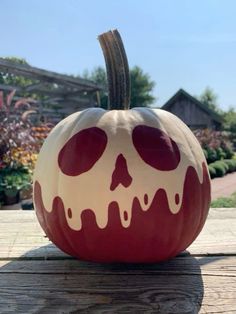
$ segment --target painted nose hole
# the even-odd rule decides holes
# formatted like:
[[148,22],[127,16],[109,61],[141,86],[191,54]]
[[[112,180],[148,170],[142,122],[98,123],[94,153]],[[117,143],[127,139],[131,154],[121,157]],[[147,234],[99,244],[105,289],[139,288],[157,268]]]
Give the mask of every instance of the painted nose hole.
[[121,153],[116,159],[115,168],[112,174],[112,178],[110,188],[111,191],[114,191],[120,183],[121,184],[126,188],[130,186],[132,182],[132,178],[129,173],[128,171],[127,162],[125,158]]

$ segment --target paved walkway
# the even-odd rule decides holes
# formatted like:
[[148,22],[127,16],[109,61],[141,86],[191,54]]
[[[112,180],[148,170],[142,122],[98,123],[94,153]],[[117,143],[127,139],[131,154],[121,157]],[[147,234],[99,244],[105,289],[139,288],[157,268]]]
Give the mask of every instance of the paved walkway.
[[220,197],[227,197],[231,195],[232,193],[236,192],[236,172],[229,174],[221,178],[216,178],[211,181],[212,183],[212,200],[214,200]]

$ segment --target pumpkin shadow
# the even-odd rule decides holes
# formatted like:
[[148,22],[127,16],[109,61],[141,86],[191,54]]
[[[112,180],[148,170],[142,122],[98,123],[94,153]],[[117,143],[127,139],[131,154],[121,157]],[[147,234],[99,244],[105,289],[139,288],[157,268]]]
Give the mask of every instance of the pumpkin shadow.
[[[61,253],[54,245],[50,244],[27,252],[18,259],[10,262],[0,268],[1,287],[0,300],[0,311],[6,313],[12,312],[23,313],[182,313],[198,313],[201,307],[204,291],[199,260],[192,256],[183,254],[171,260],[157,264],[102,264],[79,261]],[[50,255],[46,252],[53,252],[57,254]]]

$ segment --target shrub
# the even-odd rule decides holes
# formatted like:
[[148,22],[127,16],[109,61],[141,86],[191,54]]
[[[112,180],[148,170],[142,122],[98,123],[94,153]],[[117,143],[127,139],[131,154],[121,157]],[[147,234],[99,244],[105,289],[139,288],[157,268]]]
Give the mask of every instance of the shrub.
[[234,167],[234,171],[236,171],[236,159],[231,159],[231,160],[233,163]]
[[234,155],[233,149],[227,146],[223,147],[223,150],[225,154],[225,158],[227,159],[231,159]]
[[206,151],[204,151],[208,164],[213,162],[217,160],[225,159],[230,159],[234,156],[232,138],[230,134],[230,132],[222,131],[216,131],[208,129],[204,129],[204,130],[199,129],[193,131],[197,138],[200,143],[201,147]]
[[216,173],[216,177],[222,177],[226,174],[226,170],[225,165],[224,163],[217,161],[219,162],[215,162],[211,164],[212,165],[210,166],[214,168]]
[[212,179],[216,177],[216,171],[214,167],[210,165],[208,167],[210,175],[210,176]]
[[208,147],[205,148],[205,149],[207,153],[207,160],[208,164],[213,162],[217,160],[217,154],[215,149]]
[[226,172],[226,174],[229,170],[229,165],[228,167],[227,162],[226,164],[224,160],[222,160],[214,162],[217,163],[223,166]]
[[214,150],[216,150],[217,160],[225,159],[226,157],[226,152],[220,147],[219,147]]
[[229,169],[228,170],[229,173],[236,171],[236,160],[232,159],[226,159],[223,161],[227,164]]
[[222,160],[219,160],[209,164],[208,167],[211,178],[217,177],[221,177],[225,175],[226,173],[230,173],[236,171],[236,159],[226,159]]
[[0,192],[5,191],[3,192],[10,191],[18,191],[29,186],[31,181],[31,176],[28,170],[28,168],[24,167],[22,167],[17,169],[7,168],[1,170],[0,183]]

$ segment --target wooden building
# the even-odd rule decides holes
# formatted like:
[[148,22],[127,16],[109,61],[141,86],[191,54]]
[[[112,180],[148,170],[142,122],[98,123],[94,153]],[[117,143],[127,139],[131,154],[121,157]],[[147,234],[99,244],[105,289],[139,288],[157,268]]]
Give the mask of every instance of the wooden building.
[[222,123],[222,119],[217,113],[210,109],[205,105],[182,89],[180,89],[177,93],[166,102],[161,108],[172,113],[179,117],[183,121],[192,129],[199,129],[208,128],[212,129],[217,130],[221,129]]
[[102,87],[91,81],[84,79],[41,69],[26,64],[22,64],[5,59],[0,58],[0,75],[8,75],[26,78],[30,79],[30,83],[25,86],[0,84],[0,91],[7,93],[15,90],[15,95],[14,100],[33,95],[37,96],[32,108],[37,114],[36,119],[42,120],[46,122],[51,122],[56,123],[70,114],[87,108],[99,106],[99,91],[102,90]]

